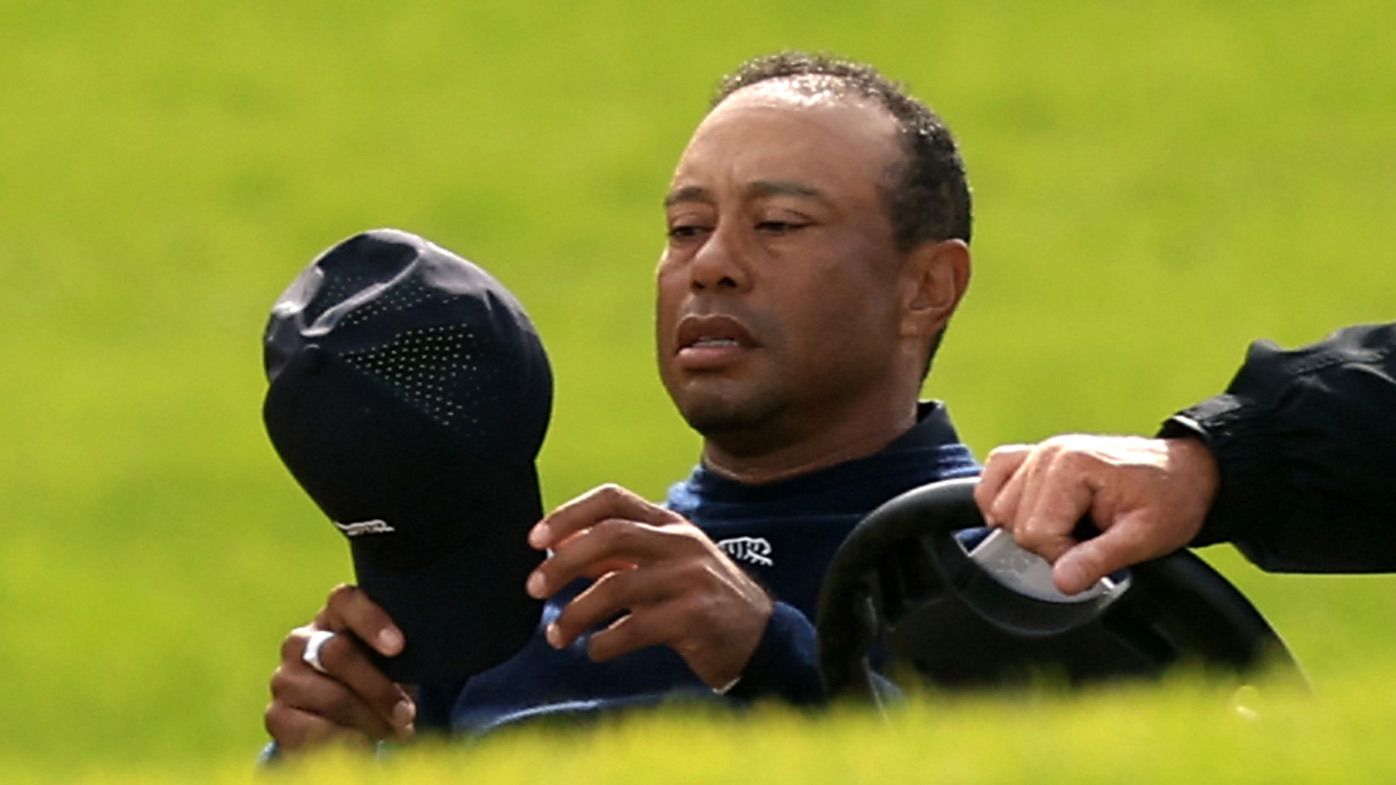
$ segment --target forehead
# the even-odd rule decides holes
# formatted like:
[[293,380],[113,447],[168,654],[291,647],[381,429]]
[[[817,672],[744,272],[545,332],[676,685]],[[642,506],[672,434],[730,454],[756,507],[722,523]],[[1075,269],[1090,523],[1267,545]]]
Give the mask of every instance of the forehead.
[[827,78],[801,77],[797,80],[771,80],[746,87],[731,94],[709,113],[699,125],[680,159],[672,184],[676,187],[698,184],[715,187],[728,181],[739,186],[742,180],[776,179],[808,183],[812,186],[862,190],[874,189],[888,166],[899,159],[896,121],[887,110],[869,99],[847,94]]

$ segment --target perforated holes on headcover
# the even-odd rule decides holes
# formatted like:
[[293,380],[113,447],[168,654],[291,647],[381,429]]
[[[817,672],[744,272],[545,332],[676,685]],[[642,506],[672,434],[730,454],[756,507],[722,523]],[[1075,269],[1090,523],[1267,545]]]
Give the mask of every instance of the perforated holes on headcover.
[[456,433],[467,438],[478,436],[480,411],[496,411],[502,402],[499,398],[498,366],[479,361],[488,347],[483,347],[484,339],[466,325],[449,324],[405,330],[389,343],[374,348],[343,354],[344,361],[389,387],[403,400]]

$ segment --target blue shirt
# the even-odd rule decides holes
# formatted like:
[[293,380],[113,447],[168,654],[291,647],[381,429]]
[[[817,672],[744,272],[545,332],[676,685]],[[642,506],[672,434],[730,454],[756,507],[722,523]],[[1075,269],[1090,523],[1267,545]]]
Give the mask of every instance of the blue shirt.
[[[775,601],[772,617],[737,686],[721,699],[739,703],[773,696],[797,704],[818,703],[823,697],[818,675],[813,620],[825,568],[848,533],[866,514],[895,495],[933,481],[976,474],[979,469],[968,449],[960,443],[942,404],[922,403],[917,425],[876,454],[775,483],[752,486],[724,478],[702,466],[670,489],[666,505],[698,526],[767,589]],[[713,699],[713,694],[673,651],[664,646],[641,650],[602,664],[588,659],[585,635],[563,650],[554,650],[544,639],[544,629],[587,584],[578,580],[547,601],[534,636],[516,656],[459,684],[424,685],[419,694],[418,727],[475,736],[501,726],[542,717],[583,717],[597,713],[689,697]]]

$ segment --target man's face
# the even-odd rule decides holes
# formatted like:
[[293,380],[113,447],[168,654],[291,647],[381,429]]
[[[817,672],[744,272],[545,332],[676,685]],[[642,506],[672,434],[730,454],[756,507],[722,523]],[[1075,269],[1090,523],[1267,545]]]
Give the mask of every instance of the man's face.
[[657,268],[657,349],[662,381],[686,421],[706,437],[750,431],[779,439],[796,438],[886,396],[899,341],[896,283],[901,261],[878,186],[890,165],[899,160],[895,121],[883,108],[857,99],[805,94],[778,80],[752,85],[731,95],[702,121],[679,161],[666,202],[668,241]]

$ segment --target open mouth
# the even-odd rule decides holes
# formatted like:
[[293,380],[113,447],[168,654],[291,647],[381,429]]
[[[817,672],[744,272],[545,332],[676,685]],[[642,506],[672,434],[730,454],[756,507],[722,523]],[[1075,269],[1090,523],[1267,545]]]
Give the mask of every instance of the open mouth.
[[734,318],[722,315],[691,315],[683,318],[678,324],[676,345],[679,351],[694,348],[750,348],[758,345],[747,328]]
[[737,347],[741,345],[737,340],[728,338],[708,337],[701,337],[688,346],[697,348],[720,347]]
[[734,318],[720,315],[685,316],[678,324],[676,339],[676,355],[680,367],[690,370],[712,370],[737,361],[758,344],[746,327]]

